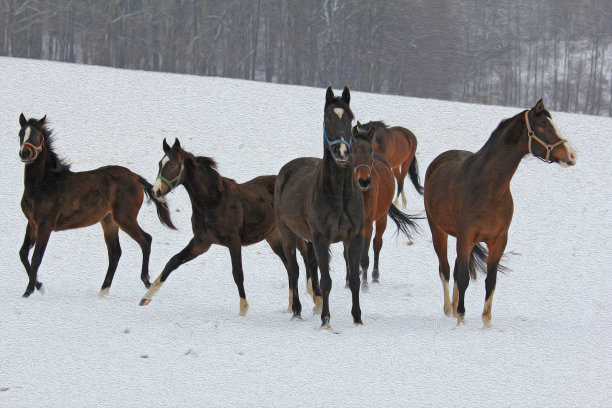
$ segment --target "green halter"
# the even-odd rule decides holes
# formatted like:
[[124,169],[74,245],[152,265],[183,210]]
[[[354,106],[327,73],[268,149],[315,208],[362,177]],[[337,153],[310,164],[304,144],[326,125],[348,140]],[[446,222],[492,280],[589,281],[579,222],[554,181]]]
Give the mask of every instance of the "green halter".
[[179,173],[177,176],[170,180],[167,179],[161,175],[161,170],[157,178],[158,179],[165,183],[169,186],[170,190],[177,187],[179,184],[184,168],[184,166],[182,162],[181,167]]

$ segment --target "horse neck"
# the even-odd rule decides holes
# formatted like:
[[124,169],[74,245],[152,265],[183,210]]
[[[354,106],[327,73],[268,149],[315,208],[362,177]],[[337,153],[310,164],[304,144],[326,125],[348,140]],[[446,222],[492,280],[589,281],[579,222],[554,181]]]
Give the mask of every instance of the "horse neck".
[[24,175],[24,179],[25,191],[30,194],[34,194],[36,192],[41,190],[38,187],[44,180],[47,175],[52,174],[49,170],[52,164],[46,147],[44,147],[40,153],[38,159],[32,163],[25,166]]
[[322,164],[322,170],[319,174],[319,182],[325,192],[330,196],[343,196],[347,193],[352,192],[356,187],[353,175],[353,168],[348,162],[346,166],[341,166],[336,163],[328,149],[325,149]]
[[[515,118],[492,143],[488,143],[478,152],[474,156],[475,170],[479,172],[485,184],[489,184],[492,190],[509,190],[510,182],[527,150],[521,135],[527,133],[525,125],[519,120]],[[506,138],[516,136],[517,143],[507,143]]]
[[207,203],[208,205],[219,200],[221,196],[221,188],[222,182],[221,177],[213,168],[203,169],[198,163],[195,157],[191,156],[185,160],[185,176],[183,184],[189,195],[193,206],[201,202]]

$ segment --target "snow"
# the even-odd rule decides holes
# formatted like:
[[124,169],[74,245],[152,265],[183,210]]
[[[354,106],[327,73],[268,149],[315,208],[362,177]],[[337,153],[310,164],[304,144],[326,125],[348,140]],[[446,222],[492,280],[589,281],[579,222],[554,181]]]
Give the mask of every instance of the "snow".
[[[344,288],[344,270],[340,244],[333,245],[331,309],[332,331],[317,331],[321,317],[311,315],[303,271],[299,281],[304,321],[292,321],[285,311],[288,299],[287,276],[281,262],[263,242],[243,249],[245,287],[250,305],[248,316],[238,317],[239,299],[232,277],[228,250],[218,246],[174,272],[147,308],[137,306],[146,289],[140,281],[141,251],[125,233],[120,236],[123,254],[108,297],[97,296],[107,268],[106,250],[100,226],[53,233],[38,274],[47,292],[21,298],[28,279],[18,255],[27,223],[19,205],[23,187],[23,166],[18,157],[18,114],[39,118],[46,114],[56,137],[56,150],[79,171],[110,164],[123,165],[154,182],[165,136],[171,144],[177,136],[187,151],[216,158],[221,173],[242,183],[260,174],[276,174],[283,164],[299,156],[322,156],[322,112],[326,90],[237,80],[145,72],[0,57],[0,131],[6,147],[1,151],[3,232],[0,236],[0,407],[153,406],[513,406],[612,406],[611,286],[612,242],[611,118],[553,112],[553,120],[579,153],[576,167],[565,169],[526,157],[511,182],[516,208],[504,262],[512,271],[498,277],[491,329],[483,329],[480,317],[484,300],[484,278],[470,284],[466,296],[466,325],[460,326],[442,313],[442,286],[427,224],[411,246],[389,222],[381,255],[381,282],[361,294],[364,327],[354,327],[350,313],[350,292]],[[487,106],[353,92],[351,104],[359,121],[380,120],[407,127],[417,135],[421,181],[432,158],[451,148],[478,150],[501,120],[525,108]],[[155,279],[169,258],[183,248],[191,237],[190,202],[181,186],[167,197],[178,232],[162,227],[151,204],[142,206],[138,221],[153,237],[150,278]],[[423,213],[423,201],[407,181],[408,213]],[[448,260],[454,261],[454,242],[451,237]]]

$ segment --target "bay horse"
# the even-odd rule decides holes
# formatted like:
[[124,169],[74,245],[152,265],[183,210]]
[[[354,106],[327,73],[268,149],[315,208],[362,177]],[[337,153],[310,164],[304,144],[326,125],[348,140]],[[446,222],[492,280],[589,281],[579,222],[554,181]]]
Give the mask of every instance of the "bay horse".
[[[158,216],[162,224],[174,229],[167,205],[153,196],[153,186],[142,177],[121,166],[107,166],[85,172],[72,172],[69,165],[58,157],[54,150],[52,132],[46,125],[46,116],[39,120],[33,119],[26,120],[22,112],[19,118],[20,158],[25,164],[24,191],[21,202],[22,210],[28,221],[24,241],[19,254],[30,280],[23,297],[29,297],[35,289],[41,290],[43,284],[37,280],[37,275],[51,232],[85,227],[101,222],[108,251],[109,265],[100,294],[108,294],[121,254],[118,232],[120,228],[140,245],[143,255],[141,279],[146,287],[150,286],[148,268],[152,237],[138,226],[137,217],[145,194],[155,203]],[[31,264],[29,260],[29,250],[35,246]]]
[[364,210],[362,194],[356,181],[350,160],[350,147],[353,140],[351,129],[354,116],[349,106],[350,100],[350,90],[345,87],[341,97],[336,97],[330,86],[326,93],[324,109],[323,138],[323,158],[302,157],[292,160],[282,167],[276,180],[274,202],[277,223],[281,232],[283,249],[288,261],[288,270],[290,297],[294,318],[301,318],[301,307],[297,285],[299,270],[295,255],[296,241],[302,239],[312,243],[321,275],[320,290],[323,297],[323,303],[321,315],[321,328],[330,328],[329,297],[332,283],[329,271],[329,254],[330,244],[342,241],[348,255],[349,281],[352,297],[352,316],[355,325],[362,325],[361,312],[359,301],[359,264],[363,244]]
[[[163,145],[164,156],[159,163],[159,172],[153,189],[156,196],[161,198],[180,185],[184,186],[190,198],[192,206],[192,228],[194,236],[183,250],[171,257],[160,274],[141,300],[140,305],[144,306],[149,304],[153,296],[165,282],[169,275],[181,265],[194,259],[207,251],[214,244],[227,247],[231,257],[233,279],[238,289],[240,300],[240,316],[246,315],[249,307],[244,288],[244,278],[241,255],[241,247],[259,242],[265,239],[286,267],[287,261],[283,250],[280,233],[276,226],[274,210],[274,191],[276,175],[260,176],[241,184],[220,175],[217,170],[216,162],[211,158],[201,156],[197,157],[182,148],[177,138],[171,148],[164,138]],[[312,248],[307,248],[302,240],[298,245],[303,257],[307,269],[316,268],[316,260]],[[316,305],[322,303],[317,280],[308,284]]]
[[373,242],[374,256],[374,264],[372,274],[372,283],[379,283],[379,256],[383,241],[382,237],[387,225],[387,215],[391,218],[398,228],[407,238],[412,239],[412,232],[418,231],[418,227],[414,220],[418,217],[403,214],[392,202],[395,188],[395,181],[393,172],[386,158],[374,151],[373,146],[373,141],[376,136],[374,127],[365,128],[358,122],[352,131],[355,138],[351,147],[352,164],[358,184],[362,192],[364,204],[364,224],[363,235],[364,239],[360,262],[363,288],[368,286],[369,251],[373,230],[373,224],[376,223],[376,231]]
[[382,155],[388,160],[391,167],[397,183],[397,196],[395,202],[396,206],[401,193],[403,207],[406,207],[407,202],[403,188],[406,175],[408,174],[417,192],[422,195],[424,190],[419,181],[419,174],[418,163],[416,158],[417,140],[413,132],[403,127],[398,126],[388,127],[383,121],[371,121],[361,126],[367,131],[374,128],[376,136],[372,140],[374,151]]
[[[444,314],[456,316],[458,325],[464,322],[464,296],[471,277],[475,279],[476,271],[486,272],[484,309],[482,315],[484,326],[490,327],[492,302],[500,260],[506,246],[509,226],[513,215],[513,201],[510,189],[510,182],[524,155],[531,154],[548,163],[556,162],[565,168],[574,165],[577,159],[577,154],[566,139],[562,138],[554,124],[551,116],[540,99],[535,106],[501,122],[481,149],[475,153],[462,150],[446,151],[433,160],[426,171],[424,198],[427,217],[431,231],[433,244],[439,261],[439,272],[444,294]],[[452,305],[449,296],[450,267],[447,258],[447,238],[449,234],[456,237],[457,255],[453,274],[454,284]],[[487,243],[488,251],[482,246],[481,242]]]

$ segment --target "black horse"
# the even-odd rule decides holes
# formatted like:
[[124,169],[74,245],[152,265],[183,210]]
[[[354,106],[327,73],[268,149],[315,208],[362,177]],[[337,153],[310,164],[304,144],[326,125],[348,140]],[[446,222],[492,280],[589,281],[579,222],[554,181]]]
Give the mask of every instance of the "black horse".
[[[140,245],[143,255],[141,279],[146,287],[150,286],[148,268],[152,237],[140,228],[137,217],[145,194],[154,201],[160,221],[165,225],[174,229],[166,204],[153,196],[153,186],[142,177],[121,166],[107,166],[84,172],[72,172],[69,165],[59,158],[54,150],[51,132],[46,126],[46,116],[39,120],[26,118],[21,114],[19,120],[21,128],[19,133],[21,146],[19,154],[25,165],[25,186],[21,204],[22,210],[28,220],[24,241],[19,253],[29,278],[29,283],[23,296],[27,297],[36,289],[41,289],[42,285],[37,279],[37,272],[47,245],[51,232],[84,227],[101,222],[108,251],[109,265],[101,290],[101,295],[108,293],[121,255],[118,232],[120,228]],[[35,244],[31,265],[28,252]]]
[[[249,306],[246,298],[241,256],[241,247],[259,242],[265,239],[287,267],[287,262],[283,250],[280,233],[277,229],[273,207],[273,198],[276,175],[259,176],[245,183],[240,184],[231,179],[223,177],[217,172],[215,161],[208,157],[197,157],[181,148],[178,138],[172,147],[163,141],[164,156],[159,165],[159,172],[154,188],[155,195],[159,197],[165,195],[177,186],[182,184],[188,192],[192,205],[192,228],[194,236],[185,248],[171,258],[140,302],[141,307],[149,304],[153,295],[157,292],[171,273],[181,265],[195,258],[206,251],[214,244],[225,246],[229,249],[232,263],[232,272],[240,297],[240,316],[246,315]],[[306,267],[316,276],[316,260],[311,248],[307,249],[304,241],[299,241],[298,246],[303,256]],[[313,282],[311,290],[316,305],[322,303],[317,282]]]
[[355,178],[349,153],[352,140],[351,127],[354,116],[349,106],[350,98],[349,89],[345,87],[341,97],[335,97],[330,86],[327,90],[324,111],[324,158],[301,158],[295,159],[283,166],[278,175],[275,187],[274,207],[278,226],[282,235],[283,248],[288,261],[289,288],[292,293],[292,307],[295,319],[301,316],[301,307],[297,287],[299,272],[295,251],[297,240],[303,239],[313,243],[321,275],[320,287],[323,298],[322,319],[322,328],[330,328],[329,295],[332,284],[329,271],[329,248],[331,243],[343,241],[348,256],[350,288],[352,293],[352,314],[355,325],[362,325],[359,301],[360,280],[359,275],[359,264],[363,245],[364,207],[362,194]]

